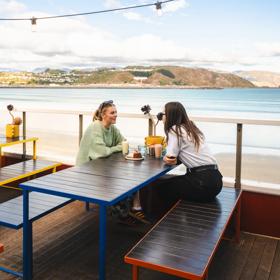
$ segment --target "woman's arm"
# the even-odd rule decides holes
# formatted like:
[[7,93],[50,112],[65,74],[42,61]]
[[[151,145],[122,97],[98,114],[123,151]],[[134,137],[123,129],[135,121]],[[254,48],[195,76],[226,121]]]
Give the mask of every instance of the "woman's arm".
[[113,146],[110,147],[106,145],[106,144],[103,139],[102,130],[94,130],[92,139],[93,139],[89,152],[89,158],[94,159],[102,157],[106,157],[112,154],[112,153],[119,152],[122,150],[122,145],[121,143],[124,138],[116,127],[113,127],[111,132],[112,142]]
[[172,131],[168,133],[168,142],[166,150],[167,150],[166,155],[163,159],[166,164],[171,165],[175,165],[177,164],[177,160],[180,150],[177,135]]
[[89,152],[91,144],[92,138],[92,129],[90,125],[86,130],[81,140],[78,153],[76,159],[76,165],[81,165],[84,163],[89,161]]
[[176,165],[177,163],[177,157],[165,155],[163,159],[166,164],[171,165]]

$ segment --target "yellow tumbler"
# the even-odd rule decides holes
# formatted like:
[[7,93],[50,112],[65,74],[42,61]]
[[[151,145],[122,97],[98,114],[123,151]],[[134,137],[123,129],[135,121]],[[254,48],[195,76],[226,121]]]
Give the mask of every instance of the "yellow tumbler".
[[9,138],[14,138],[19,137],[19,125],[7,124],[6,127],[6,137]]

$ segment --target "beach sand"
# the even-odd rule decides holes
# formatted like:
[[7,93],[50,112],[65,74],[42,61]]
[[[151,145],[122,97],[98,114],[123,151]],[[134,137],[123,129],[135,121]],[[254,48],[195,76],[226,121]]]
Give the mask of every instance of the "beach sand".
[[[39,140],[37,146],[37,153],[39,157],[46,158],[72,165],[75,164],[75,158],[78,151],[78,136],[55,132],[55,133],[44,131],[35,130],[33,131],[28,131],[28,135],[39,137]],[[243,154],[242,159],[242,169],[241,173],[242,179],[278,184],[280,185],[280,174],[279,170],[280,164],[280,157],[278,156],[251,154]],[[228,177],[235,178],[235,153],[217,153],[215,156],[218,162],[219,167],[224,177]],[[22,153],[22,147],[19,145],[15,146],[7,147],[3,151]],[[27,144],[27,150],[28,154],[32,154],[32,144]],[[137,144],[143,144],[142,142]]]

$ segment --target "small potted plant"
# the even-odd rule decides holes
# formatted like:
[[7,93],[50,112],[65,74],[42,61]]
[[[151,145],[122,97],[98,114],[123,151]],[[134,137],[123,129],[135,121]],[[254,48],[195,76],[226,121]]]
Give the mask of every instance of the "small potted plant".
[[8,111],[12,118],[12,123],[6,125],[6,137],[9,138],[14,138],[19,137],[19,126],[22,122],[22,119],[19,117],[14,117],[14,114],[13,116],[12,112],[14,109],[13,105],[9,104],[7,107]]

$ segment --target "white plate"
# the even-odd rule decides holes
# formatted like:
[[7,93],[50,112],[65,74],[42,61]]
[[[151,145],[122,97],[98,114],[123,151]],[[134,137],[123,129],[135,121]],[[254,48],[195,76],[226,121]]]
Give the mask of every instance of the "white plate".
[[144,158],[143,157],[139,158],[134,158],[127,155],[126,157],[125,155],[125,159],[129,160],[138,161],[144,160]]

